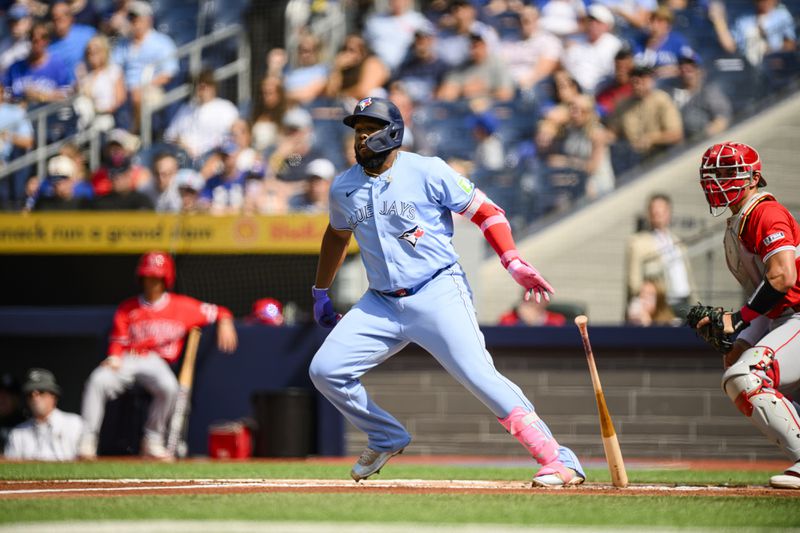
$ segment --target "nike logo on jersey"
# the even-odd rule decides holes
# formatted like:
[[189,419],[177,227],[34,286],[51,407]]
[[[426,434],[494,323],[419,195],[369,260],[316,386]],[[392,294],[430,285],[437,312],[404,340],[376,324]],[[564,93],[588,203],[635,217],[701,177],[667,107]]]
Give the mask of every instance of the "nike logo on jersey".
[[346,197],[348,198],[354,193],[360,189],[358,188],[356,188],[351,191],[346,193]]
[[402,233],[398,238],[407,242],[413,246],[411,247],[415,247],[419,239],[422,238],[425,232],[419,225],[418,225]]

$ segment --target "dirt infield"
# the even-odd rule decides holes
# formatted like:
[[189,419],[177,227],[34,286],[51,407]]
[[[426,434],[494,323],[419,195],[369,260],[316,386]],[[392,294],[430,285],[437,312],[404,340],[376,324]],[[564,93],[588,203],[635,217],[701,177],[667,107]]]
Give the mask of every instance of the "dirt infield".
[[618,489],[608,484],[596,483],[587,483],[580,486],[562,489],[532,488],[529,482],[505,481],[433,480],[367,480],[360,483],[345,480],[305,479],[152,480],[130,479],[115,480],[47,481],[0,481],[0,499],[84,497],[106,497],[144,495],[276,493],[278,492],[318,493],[445,494],[557,494],[575,496],[611,495],[616,496],[648,495],[675,496],[762,496],[795,498],[800,496],[800,491],[770,489],[765,486],[680,486],[664,484],[636,484],[624,489]]

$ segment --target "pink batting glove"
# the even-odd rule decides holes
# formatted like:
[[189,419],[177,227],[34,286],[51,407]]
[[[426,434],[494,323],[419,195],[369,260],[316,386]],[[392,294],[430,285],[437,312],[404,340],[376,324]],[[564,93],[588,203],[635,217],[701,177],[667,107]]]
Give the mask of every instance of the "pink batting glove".
[[537,303],[541,303],[542,299],[548,302],[550,301],[550,294],[554,293],[554,289],[535,268],[525,261],[519,258],[513,258],[505,268],[517,283],[527,289],[524,297],[525,301],[529,301],[532,295]]

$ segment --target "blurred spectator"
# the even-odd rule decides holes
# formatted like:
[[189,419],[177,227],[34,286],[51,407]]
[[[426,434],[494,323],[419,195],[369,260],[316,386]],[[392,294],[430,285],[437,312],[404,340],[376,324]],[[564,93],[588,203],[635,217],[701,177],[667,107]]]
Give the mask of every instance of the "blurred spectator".
[[74,164],[65,156],[56,156],[49,161],[47,181],[43,184],[48,190],[48,194],[44,194],[42,190],[44,187],[40,188],[39,194],[35,202],[34,209],[38,211],[73,211],[87,208],[87,199],[78,197],[75,193],[75,181],[71,175],[74,171]]
[[289,205],[290,211],[313,214],[328,213],[328,198],[331,182],[335,174],[335,169],[333,163],[326,159],[320,158],[310,162],[306,168],[307,177],[305,181],[305,189],[303,193],[292,198]]
[[617,108],[609,119],[609,127],[619,141],[623,142],[633,150],[633,159],[622,169],[614,168],[618,173],[630,167],[632,162],[639,158],[648,157],[662,150],[679,143],[683,140],[683,127],[680,111],[667,93],[655,87],[654,72],[646,67],[636,67],[632,72],[632,96],[618,104]]
[[67,1],[63,0],[57,0],[50,5],[50,16],[53,26],[53,33],[51,42],[48,48],[50,54],[60,59],[73,74],[78,65],[83,59],[87,44],[96,32],[95,28],[82,24],[74,23],[74,16]]
[[237,214],[241,212],[244,204],[247,173],[238,169],[236,163],[236,156],[239,148],[233,143],[227,142],[219,148],[222,165],[220,171],[207,180],[201,194],[200,200],[203,210],[207,210],[212,214],[218,215]]
[[91,0],[67,0],[70,10],[76,23],[93,27],[97,27],[99,21],[99,16]]
[[566,168],[578,170],[587,176],[585,193],[591,199],[608,193],[614,189],[614,174],[611,164],[608,143],[608,134],[600,122],[596,112],[593,97],[586,95],[578,95],[568,106],[568,119],[562,124],[553,118],[545,119],[540,123],[536,139],[540,155],[549,168]]
[[119,40],[112,53],[112,61],[123,68],[125,83],[133,113],[133,128],[138,131],[141,106],[144,99],[157,100],[163,91],[163,87],[169,83],[178,72],[179,66],[175,56],[176,48],[174,41],[167,35],[153,29],[153,13],[151,5],[139,0],[131,2],[127,7],[131,30],[130,37]]
[[180,209],[181,213],[189,214],[201,212],[203,208],[200,201],[200,194],[205,185],[205,181],[200,174],[193,170],[189,169],[183,169],[178,171],[174,181],[176,185],[181,202]]
[[718,0],[710,0],[707,14],[712,23],[720,44],[726,52],[733,53],[737,51],[744,56],[751,65],[760,66],[765,55],[774,52],[795,50],[797,43],[795,21],[786,7],[777,0],[754,0],[754,10],[739,16],[734,20],[732,30],[728,25],[725,3]]
[[564,326],[566,323],[566,317],[562,314],[547,310],[548,301],[543,300],[537,303],[533,297],[526,301],[524,294],[523,296],[514,308],[501,316],[498,322],[498,326]]
[[650,20],[650,15],[658,6],[657,0],[594,0],[595,3],[604,5],[610,9],[623,24],[638,29],[644,29]]
[[132,0],[112,0],[110,4],[100,15],[100,19],[99,28],[101,32],[113,41],[121,37],[129,37],[131,30],[131,24],[128,18],[128,6]]
[[368,45],[391,71],[395,71],[404,58],[414,38],[415,32],[431,23],[420,13],[414,9],[414,0],[388,0],[388,11],[384,13],[375,12],[366,17],[363,35]]
[[[114,114],[118,111],[125,101],[126,95],[123,74],[120,66],[110,62],[110,47],[108,39],[102,35],[96,35],[89,40],[85,52],[85,62],[77,67],[78,85],[79,93],[90,101],[91,106],[89,110],[89,119],[84,119],[84,123],[94,123],[99,129],[104,130],[114,126]],[[76,101],[76,108],[80,107]]]
[[678,75],[678,57],[692,53],[691,48],[683,35],[672,29],[674,18],[672,10],[665,6],[659,6],[651,15],[647,33],[634,42],[634,62],[639,66],[644,66],[652,68],[658,78],[669,78]]
[[298,107],[290,110],[283,117],[277,144],[272,148],[267,150],[264,155],[264,159],[268,162],[267,166],[272,174],[285,181],[299,181],[305,179],[305,166],[311,161],[321,156],[320,151],[314,146],[313,121],[309,112],[304,109]]
[[273,76],[267,76],[262,79],[260,86],[260,97],[255,98],[252,115],[251,114],[253,146],[257,151],[263,151],[277,142],[278,130],[284,115],[289,106],[281,79]]
[[242,170],[246,170],[251,169],[255,166],[260,164],[260,156],[256,150],[252,148],[252,137],[250,125],[246,119],[241,118],[237,118],[232,124],[226,136],[226,140],[234,143],[239,149],[237,156],[237,166]]
[[583,90],[593,94],[601,81],[614,74],[614,58],[622,46],[620,39],[611,32],[614,25],[614,17],[610,10],[603,5],[593,4],[588,9],[585,24],[585,31],[566,40],[562,62],[564,67],[581,86]]
[[449,17],[452,21],[452,27],[448,28],[441,32],[437,41],[437,56],[450,67],[459,67],[470,60],[472,45],[472,35],[480,35],[484,41],[490,53],[496,53],[499,48],[499,39],[494,28],[477,19],[477,12],[475,6],[469,0],[453,0],[450,5]]
[[196,159],[204,154],[221,145],[234,122],[239,116],[238,110],[233,103],[217,96],[217,87],[212,70],[203,70],[193,79],[194,91],[194,98],[180,107],[164,134],[164,139],[168,142],[177,144],[185,150],[192,159]]
[[89,197],[93,196],[93,190],[89,181],[89,171],[85,155],[74,142],[69,142],[62,145],[59,150],[59,154],[68,157],[75,165],[74,179],[81,189],[80,195]]
[[32,148],[34,144],[34,133],[32,124],[26,117],[26,111],[24,107],[7,98],[0,102],[0,166],[6,164],[14,157],[21,155]]
[[167,152],[161,152],[154,157],[152,163],[152,172],[153,180],[142,190],[150,199],[154,204],[156,212],[180,212],[182,203],[178,189],[178,184],[176,179],[180,166],[177,158],[173,153]]
[[584,15],[585,7],[582,2],[574,0],[546,0],[541,7],[541,14],[540,27],[549,32],[563,39],[578,32],[580,28],[578,21]]
[[286,69],[283,82],[287,97],[294,102],[301,104],[307,104],[315,100],[322,95],[326,87],[329,73],[329,68],[322,58],[322,46],[318,37],[306,31],[298,40],[296,56],[295,61]]
[[[91,175],[91,183],[96,196],[101,196],[107,194],[112,190],[112,184],[110,178],[111,169],[119,167],[127,161],[130,163],[132,157],[138,151],[140,144],[138,137],[120,128],[116,128],[106,134],[106,140],[101,152],[101,166]],[[131,171],[134,187],[138,189],[145,189],[151,180],[149,169],[137,164],[133,164]]]
[[732,116],[732,104],[723,90],[715,83],[706,83],[704,70],[701,65],[699,56],[693,53],[679,57],[679,77],[667,91],[680,110],[683,122],[684,136],[687,140],[715,135],[727,129]]
[[597,87],[596,100],[600,115],[604,118],[611,114],[616,108],[618,103],[632,95],[631,73],[634,67],[633,54],[629,47],[623,46],[616,55],[614,61],[614,74],[612,78],[601,84]]
[[16,426],[25,421],[23,413],[21,392],[19,382],[9,373],[3,373],[0,377],[0,450],[4,450],[7,442],[10,431]]
[[397,69],[394,78],[404,84],[410,97],[416,102],[427,102],[433,99],[448,69],[447,65],[437,57],[435,45],[436,41],[435,32],[431,27],[423,27],[415,32],[413,43],[403,61]]
[[534,6],[525,6],[520,11],[519,16],[521,28],[521,40],[502,41],[500,47],[500,56],[508,66],[513,79],[519,89],[524,92],[532,91],[535,85],[552,74],[558,67],[563,48],[560,39],[539,27],[539,10]]
[[475,33],[470,35],[470,45],[469,59],[466,63],[449,73],[445,78],[438,92],[438,98],[447,101],[462,99],[487,98],[496,101],[508,101],[514,98],[514,85],[509,69],[499,58],[491,54],[488,46],[481,34]]
[[414,128],[415,102],[411,97],[404,83],[400,81],[394,81],[389,84],[387,98],[399,108],[405,127],[402,141],[401,150],[409,150],[413,149],[415,140]]
[[95,210],[113,211],[154,210],[153,201],[145,194],[137,190],[134,185],[134,170],[129,158],[125,157],[116,162],[116,164],[108,168],[108,175],[111,182],[111,190],[107,195],[96,197],[92,205]]
[[52,461],[70,461],[76,459],[78,444],[83,427],[82,419],[78,415],[62,411],[56,407],[61,391],[51,371],[39,368],[29,370],[22,389],[32,418],[15,427],[10,433],[5,449],[5,459]]
[[254,302],[250,320],[268,326],[280,326],[284,325],[283,305],[277,299],[271,298],[261,298]]
[[686,248],[681,241],[670,229],[672,214],[672,202],[669,196],[662,194],[655,194],[649,199],[647,207],[648,227],[632,235],[628,240],[626,258],[627,300],[640,293],[643,283],[647,280],[656,281],[664,286],[666,293],[666,301],[677,316],[685,317],[685,308],[692,300],[693,286],[688,254]]
[[[333,66],[326,89],[326,95],[331,98],[342,98],[346,100],[358,101],[376,92],[381,93],[383,85],[388,81],[390,74],[388,67],[370,50],[362,37],[357,34],[351,34],[346,37],[341,51],[335,56]],[[349,103],[345,107],[351,107]]]
[[628,324],[646,327],[656,325],[677,325],[675,321],[679,321],[668,304],[667,305],[666,294],[663,285],[651,280],[645,280],[642,284],[639,291],[635,296],[631,298],[627,306],[626,315],[626,321]]
[[475,167],[475,180],[480,183],[482,175],[503,169],[505,157],[503,142],[496,134],[500,122],[490,110],[485,112],[473,115],[468,118],[467,124],[476,142],[473,159]]
[[32,19],[28,10],[24,4],[18,3],[11,6],[6,13],[6,22],[8,26],[8,34],[0,40],[0,76],[4,76],[8,68],[14,63],[24,59],[29,55],[31,46],[30,39],[30,34],[32,23]]
[[11,65],[5,75],[4,84],[5,90],[11,94],[13,98],[26,101],[30,105],[34,105],[65,100],[69,94],[74,80],[73,74],[60,59],[51,55],[47,50],[50,40],[50,31],[47,24],[38,22],[33,25],[31,32],[31,48],[28,57]]
[[546,118],[555,120],[560,123],[565,123],[569,114],[568,109],[569,104],[584,92],[581,87],[571,74],[562,68],[558,68],[552,75],[550,81],[552,99],[540,102],[541,112]]

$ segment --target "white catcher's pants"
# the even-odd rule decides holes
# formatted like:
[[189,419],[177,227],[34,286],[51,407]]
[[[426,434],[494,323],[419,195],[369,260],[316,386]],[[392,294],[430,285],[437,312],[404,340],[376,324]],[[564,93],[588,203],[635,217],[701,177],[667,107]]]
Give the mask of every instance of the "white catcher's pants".
[[163,442],[168,422],[174,407],[180,386],[173,372],[167,362],[155,353],[145,355],[126,355],[122,356],[120,369],[114,370],[106,366],[98,366],[91,374],[85,386],[82,404],[82,416],[84,420],[84,432],[96,438],[100,430],[105,412],[105,405],[107,400],[116,398],[119,394],[137,383],[142,386],[152,395],[152,399],[145,428],[145,438]]

